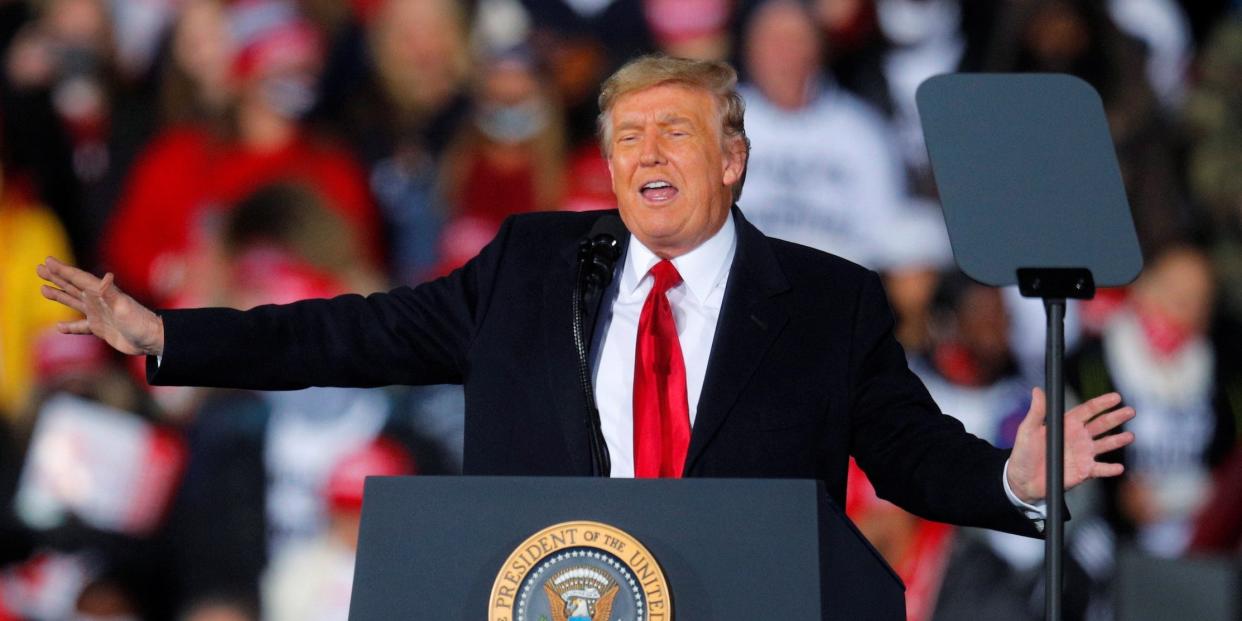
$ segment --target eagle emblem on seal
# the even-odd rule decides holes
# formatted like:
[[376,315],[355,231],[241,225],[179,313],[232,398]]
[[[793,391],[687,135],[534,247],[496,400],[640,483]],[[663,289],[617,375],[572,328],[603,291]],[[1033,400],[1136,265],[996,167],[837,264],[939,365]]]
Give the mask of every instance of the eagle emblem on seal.
[[548,599],[553,621],[607,621],[610,617],[614,601],[619,591],[619,586],[614,579],[605,573],[593,567],[581,565],[567,568],[556,573],[544,582],[544,590]]

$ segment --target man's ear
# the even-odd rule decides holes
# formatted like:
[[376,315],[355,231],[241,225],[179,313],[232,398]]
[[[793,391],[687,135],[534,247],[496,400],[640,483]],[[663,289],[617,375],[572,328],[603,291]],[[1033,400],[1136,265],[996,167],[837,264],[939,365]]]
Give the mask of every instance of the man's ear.
[[735,184],[741,179],[747,164],[747,155],[745,142],[741,137],[728,140],[722,163],[723,167],[723,184],[730,187]]

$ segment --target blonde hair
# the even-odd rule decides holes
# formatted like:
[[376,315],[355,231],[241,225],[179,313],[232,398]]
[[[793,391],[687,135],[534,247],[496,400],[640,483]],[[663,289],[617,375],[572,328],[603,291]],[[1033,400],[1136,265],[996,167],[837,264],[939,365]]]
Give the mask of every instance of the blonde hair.
[[[603,83],[598,101],[597,134],[605,158],[610,156],[611,129],[610,114],[617,100],[627,94],[666,84],[674,84],[702,90],[711,94],[716,102],[721,122],[722,149],[728,151],[727,144],[738,139],[744,145],[747,158],[750,150],[750,142],[745,132],[744,121],[745,103],[737,89],[737,73],[728,63],[721,61],[697,60],[672,57],[660,54],[653,54],[639,57],[626,63]],[[743,174],[733,186],[733,201],[739,200],[745,179],[745,168]]]

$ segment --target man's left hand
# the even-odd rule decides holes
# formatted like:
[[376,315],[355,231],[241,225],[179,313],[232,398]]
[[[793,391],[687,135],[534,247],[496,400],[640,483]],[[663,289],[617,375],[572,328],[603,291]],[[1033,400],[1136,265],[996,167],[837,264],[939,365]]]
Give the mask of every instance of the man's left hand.
[[[1125,470],[1121,464],[1100,462],[1095,459],[1100,455],[1128,445],[1135,439],[1132,432],[1111,433],[1119,426],[1134,417],[1135,411],[1130,407],[1116,408],[1122,401],[1118,393],[1109,393],[1090,400],[1066,412],[1064,418],[1064,488],[1068,490],[1089,479],[1118,476]],[[1046,455],[1045,394],[1040,388],[1033,388],[1030,410],[1018,429],[1008,467],[1008,482],[1015,495],[1025,503],[1041,502],[1047,496],[1046,475]]]

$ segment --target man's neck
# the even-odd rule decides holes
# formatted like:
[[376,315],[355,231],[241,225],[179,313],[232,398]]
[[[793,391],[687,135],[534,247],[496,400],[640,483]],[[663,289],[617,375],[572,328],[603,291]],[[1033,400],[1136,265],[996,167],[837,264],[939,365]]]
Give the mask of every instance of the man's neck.
[[[703,300],[710,289],[729,268],[737,243],[736,224],[731,210],[715,233],[693,249],[670,259],[683,277],[687,286],[696,297]],[[635,236],[631,235],[620,284],[622,291],[631,292],[638,288],[649,270],[664,257],[652,250]]]

